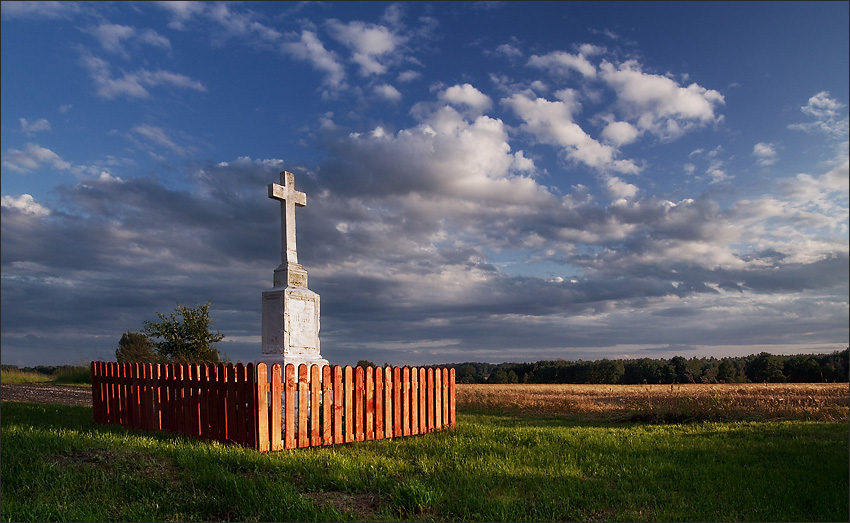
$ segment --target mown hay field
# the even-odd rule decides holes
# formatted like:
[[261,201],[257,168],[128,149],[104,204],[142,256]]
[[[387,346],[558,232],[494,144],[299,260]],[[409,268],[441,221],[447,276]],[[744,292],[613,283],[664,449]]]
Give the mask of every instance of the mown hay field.
[[831,384],[694,384],[652,385],[495,384],[457,384],[457,407],[459,411],[494,412],[568,417],[589,421],[643,421],[658,422],[750,420],[754,421],[793,420],[847,421],[850,408],[850,386],[846,383]]

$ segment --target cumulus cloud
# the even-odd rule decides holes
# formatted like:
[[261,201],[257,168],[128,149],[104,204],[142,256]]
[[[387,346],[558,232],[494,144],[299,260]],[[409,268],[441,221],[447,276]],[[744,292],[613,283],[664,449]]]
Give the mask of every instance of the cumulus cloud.
[[760,142],[755,145],[752,153],[756,158],[757,163],[760,165],[766,166],[774,164],[777,160],[777,153],[774,145],[769,143]]
[[714,90],[704,88],[694,83],[684,87],[668,77],[643,72],[641,66],[634,59],[616,66],[604,60],[600,67],[600,78],[616,92],[618,106],[628,121],[641,131],[647,131],[665,139],[675,139],[691,129],[718,121],[720,117],[715,112],[717,107],[725,103],[723,95]]
[[438,99],[448,103],[466,108],[470,108],[475,114],[482,114],[492,107],[492,102],[490,98],[478,90],[470,84],[467,83],[462,85],[456,85],[448,88],[442,91],[438,94]]
[[26,118],[19,118],[21,129],[25,134],[30,135],[39,132],[51,130],[51,125],[49,121],[43,118],[37,120],[33,122],[29,122]]
[[374,90],[377,95],[387,100],[395,102],[402,100],[402,94],[394,86],[387,84],[381,84],[376,86],[375,86]]
[[822,91],[809,98],[806,105],[800,108],[803,113],[815,119],[814,122],[801,123],[789,125],[789,128],[806,132],[822,132],[837,138],[846,138],[848,131],[848,116],[842,113],[846,105],[831,97],[828,91]]
[[599,170],[609,170],[622,173],[636,173],[639,169],[633,161],[617,158],[618,152],[616,148],[601,143],[591,137],[577,124],[573,121],[573,114],[577,109],[577,104],[560,101],[552,101],[539,97],[533,99],[526,94],[518,93],[500,102],[513,110],[523,121],[522,128],[541,142],[561,146],[567,158]]
[[326,49],[314,31],[304,30],[297,41],[286,42],[282,45],[283,50],[300,60],[310,63],[314,68],[325,75],[324,83],[333,88],[340,88],[345,87],[345,71],[336,54]]
[[562,51],[555,51],[542,56],[536,55],[532,55],[528,63],[531,67],[543,68],[560,75],[566,75],[572,71],[576,71],[586,78],[594,78],[596,75],[596,67],[588,61],[586,57],[582,54],[575,55]]
[[395,34],[391,30],[384,26],[355,21],[345,24],[337,20],[333,19],[327,22],[330,32],[334,38],[349,48],[352,52],[352,59],[359,67],[361,76],[380,75],[387,71],[386,60],[394,58],[393,53],[405,39]]
[[16,198],[10,195],[3,196],[0,204],[3,208],[14,209],[24,214],[39,217],[47,216],[51,213],[47,208],[36,202],[30,194],[24,194]]
[[116,24],[109,24],[105,23],[103,24],[89,28],[86,31],[97,39],[103,49],[108,52],[116,54],[129,59],[130,55],[125,46],[125,43],[132,42],[139,44],[144,44],[168,50],[171,46],[170,41],[152,29],[145,29],[140,31],[133,27]]
[[51,150],[32,143],[28,143],[23,150],[13,149],[9,149],[3,154],[2,161],[3,167],[18,172],[24,172],[36,170],[46,166],[56,169],[65,170],[71,168],[71,164],[63,159],[57,154]]

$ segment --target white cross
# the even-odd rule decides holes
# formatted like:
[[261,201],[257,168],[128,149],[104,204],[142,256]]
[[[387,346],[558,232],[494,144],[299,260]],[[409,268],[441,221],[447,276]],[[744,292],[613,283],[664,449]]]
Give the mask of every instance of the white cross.
[[272,183],[268,185],[268,198],[280,200],[281,204],[281,263],[297,264],[295,213],[295,206],[306,207],[306,193],[294,190],[294,174],[286,171],[280,173],[281,184]]

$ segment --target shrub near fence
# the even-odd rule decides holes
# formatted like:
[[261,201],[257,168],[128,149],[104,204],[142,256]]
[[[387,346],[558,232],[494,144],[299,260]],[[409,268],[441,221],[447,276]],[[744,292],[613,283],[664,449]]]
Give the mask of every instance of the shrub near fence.
[[94,418],[97,423],[119,424],[131,429],[166,432],[243,445],[263,451],[327,445],[422,434],[456,426],[455,370],[446,368],[351,367],[303,365],[272,366],[270,378],[265,363],[244,365],[142,364],[91,362]]

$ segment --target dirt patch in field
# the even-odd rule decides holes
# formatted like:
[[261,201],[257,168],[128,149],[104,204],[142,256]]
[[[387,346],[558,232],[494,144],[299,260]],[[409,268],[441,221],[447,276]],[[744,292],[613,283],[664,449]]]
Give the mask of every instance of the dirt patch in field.
[[26,383],[0,384],[0,400],[35,403],[92,406],[92,393],[90,388],[49,384]]

